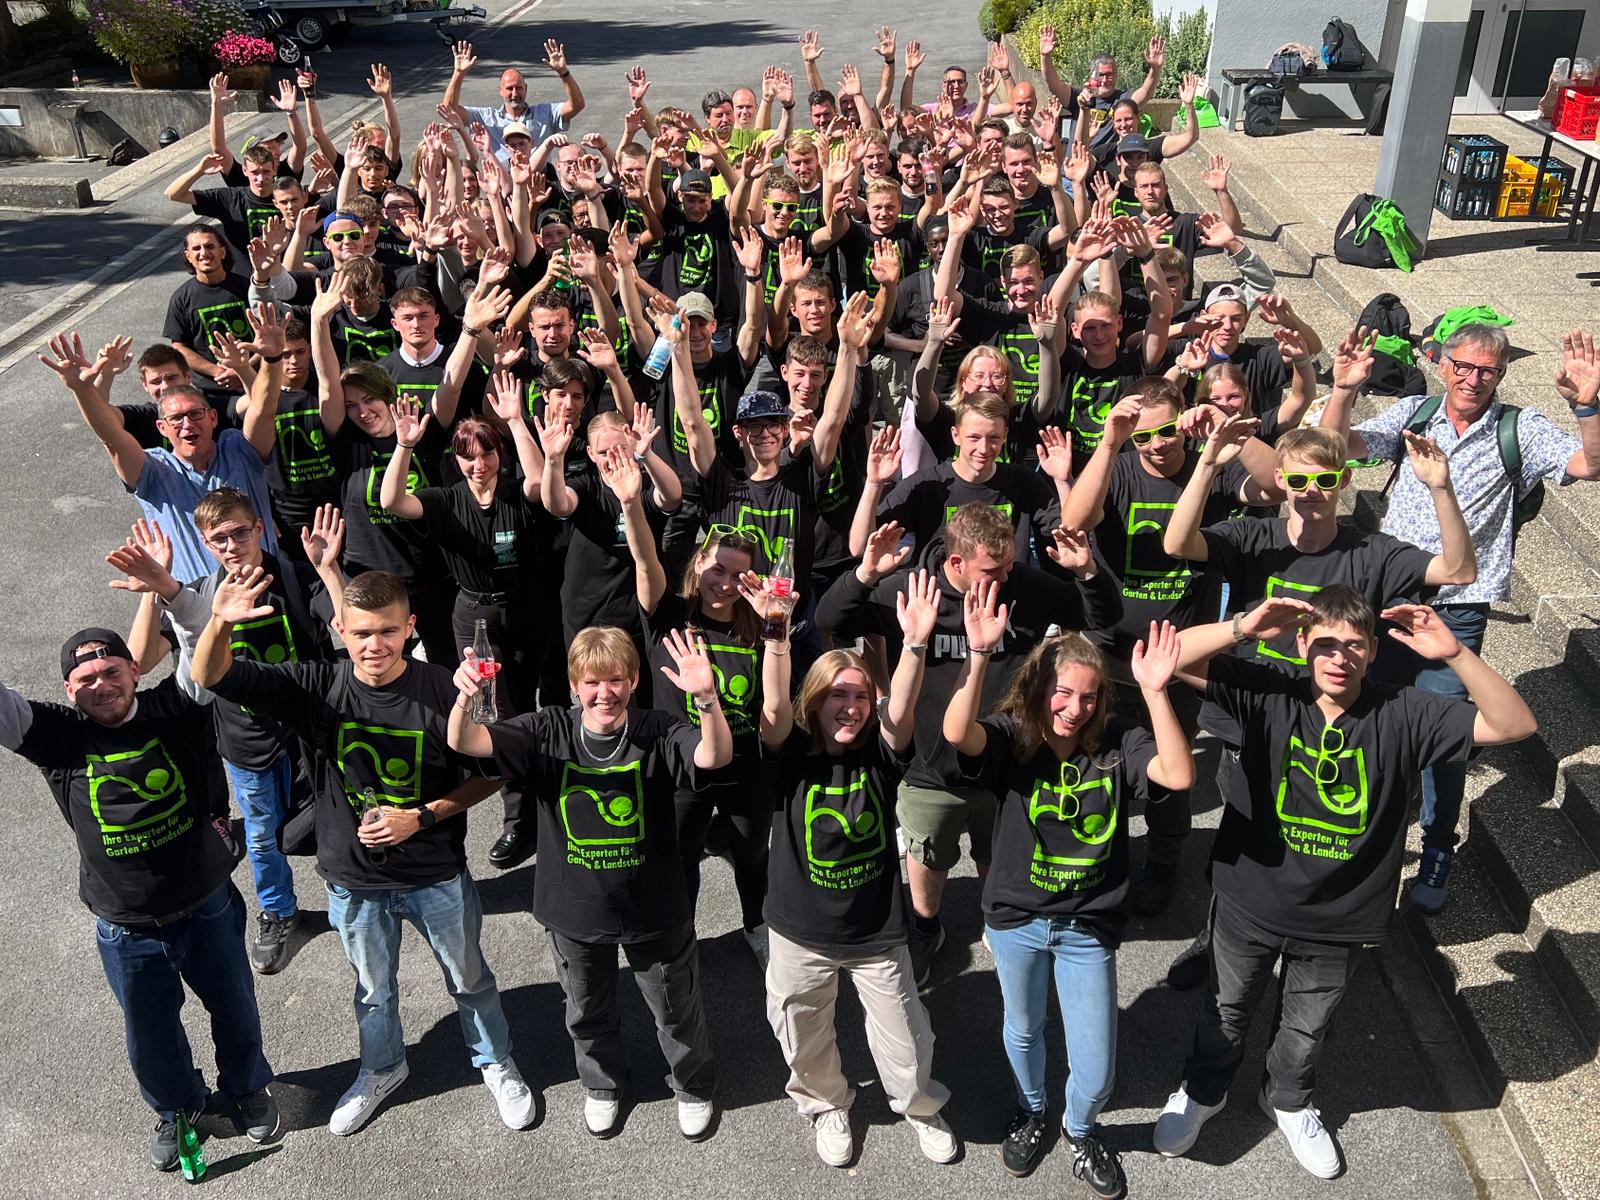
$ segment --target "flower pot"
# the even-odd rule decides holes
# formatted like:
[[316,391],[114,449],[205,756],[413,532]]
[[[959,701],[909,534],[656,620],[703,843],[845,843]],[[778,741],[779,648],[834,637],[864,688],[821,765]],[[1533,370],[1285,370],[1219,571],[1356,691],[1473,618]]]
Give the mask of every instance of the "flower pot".
[[173,89],[180,85],[182,72],[180,64],[176,60],[171,59],[149,64],[130,64],[130,70],[136,86],[143,89]]
[[223,68],[231,88],[237,91],[250,91],[259,92],[267,89],[272,80],[272,69],[270,64],[259,63],[245,66],[231,66]]

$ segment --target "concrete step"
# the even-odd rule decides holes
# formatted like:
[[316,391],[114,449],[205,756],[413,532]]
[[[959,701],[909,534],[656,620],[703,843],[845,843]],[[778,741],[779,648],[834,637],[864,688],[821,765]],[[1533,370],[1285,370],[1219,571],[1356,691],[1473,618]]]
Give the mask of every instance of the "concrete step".
[[[1469,844],[1453,868],[1450,903],[1442,913],[1426,918],[1408,904],[1401,905],[1401,934],[1413,941],[1442,1001],[1483,1076],[1490,1096],[1521,1150],[1521,1164],[1545,1200],[1587,1200],[1600,1195],[1600,1165],[1592,1151],[1596,1141],[1594,1113],[1600,1101],[1600,1065],[1574,1025],[1540,959],[1525,939],[1522,926],[1506,911]],[[1469,803],[1479,786],[1490,782],[1475,775],[1469,782]]]

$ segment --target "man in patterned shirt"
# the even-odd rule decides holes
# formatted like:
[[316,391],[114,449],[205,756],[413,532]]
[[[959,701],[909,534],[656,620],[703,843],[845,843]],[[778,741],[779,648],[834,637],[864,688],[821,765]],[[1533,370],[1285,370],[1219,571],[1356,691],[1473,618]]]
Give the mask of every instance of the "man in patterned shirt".
[[[1429,495],[1405,461],[1401,433],[1409,428],[1435,440],[1450,458],[1450,473],[1474,546],[1478,567],[1476,582],[1442,587],[1430,603],[1462,644],[1479,652],[1485,634],[1489,605],[1508,596],[1515,537],[1517,504],[1545,479],[1561,484],[1600,479],[1600,360],[1592,338],[1577,330],[1563,338],[1563,364],[1554,385],[1571,409],[1579,431],[1576,438],[1534,409],[1517,412],[1512,419],[1522,469],[1513,479],[1500,446],[1500,420],[1505,407],[1496,390],[1506,371],[1508,339],[1501,327],[1464,324],[1446,341],[1441,358],[1444,398],[1405,397],[1353,430],[1348,429],[1355,395],[1370,373],[1371,349],[1362,347],[1360,333],[1353,330],[1336,352],[1333,393],[1321,424],[1348,433],[1350,457],[1400,461],[1382,529],[1432,551],[1440,547],[1440,532]],[[1413,902],[1425,912],[1436,912],[1444,905],[1467,771],[1465,761],[1434,765],[1422,774],[1423,851],[1419,872],[1410,889]],[[1465,689],[1447,665],[1412,663],[1416,686],[1446,696],[1465,696]]]

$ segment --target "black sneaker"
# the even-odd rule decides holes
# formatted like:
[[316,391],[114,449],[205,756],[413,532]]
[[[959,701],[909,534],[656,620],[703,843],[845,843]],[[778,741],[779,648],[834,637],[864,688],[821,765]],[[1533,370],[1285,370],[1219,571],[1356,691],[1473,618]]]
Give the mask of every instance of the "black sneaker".
[[1176,868],[1174,864],[1147,862],[1132,882],[1131,891],[1131,901],[1134,912],[1142,916],[1156,916],[1167,908],[1172,898]]
[[1170,965],[1167,975],[1167,985],[1175,990],[1192,990],[1208,980],[1210,969],[1209,924],[1201,929],[1194,940]]
[[926,988],[930,979],[935,957],[945,942],[945,930],[935,917],[931,930],[924,928],[920,918],[913,916],[908,945],[912,966],[914,984],[920,990]]
[[[176,1120],[158,1119],[149,1144],[149,1155],[151,1164],[157,1171],[168,1172],[179,1167],[179,1147]],[[200,1113],[197,1111],[184,1114],[191,1125],[198,1121]]]
[[1030,1175],[1041,1162],[1045,1152],[1044,1140],[1046,1125],[1043,1112],[1036,1113],[1020,1108],[1009,1124],[1000,1151],[1004,1169],[1014,1177],[1021,1178]]
[[1075,1177],[1083,1180],[1093,1194],[1105,1200],[1119,1200],[1127,1194],[1126,1179],[1117,1154],[1104,1144],[1097,1129],[1076,1140],[1063,1130],[1063,1135],[1075,1150],[1072,1172]]
[[249,963],[258,974],[269,975],[279,972],[289,961],[289,937],[298,924],[298,912],[286,918],[267,912],[261,912],[258,918],[258,935],[248,950]]
[[283,1134],[279,1109],[268,1088],[264,1087],[258,1091],[244,1097],[237,1102],[238,1114],[235,1124],[251,1141],[259,1145],[274,1142]]

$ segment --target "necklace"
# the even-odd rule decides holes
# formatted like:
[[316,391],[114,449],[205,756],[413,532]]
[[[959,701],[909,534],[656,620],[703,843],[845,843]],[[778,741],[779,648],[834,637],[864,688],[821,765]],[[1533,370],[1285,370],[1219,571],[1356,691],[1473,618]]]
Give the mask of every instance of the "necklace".
[[608,753],[602,754],[594,749],[590,741],[590,734],[580,716],[578,725],[581,742],[585,751],[600,764],[608,763],[619,755],[626,744],[631,718],[625,719],[624,725],[618,733],[611,735],[595,734],[594,738],[601,739],[616,737],[616,744]]

